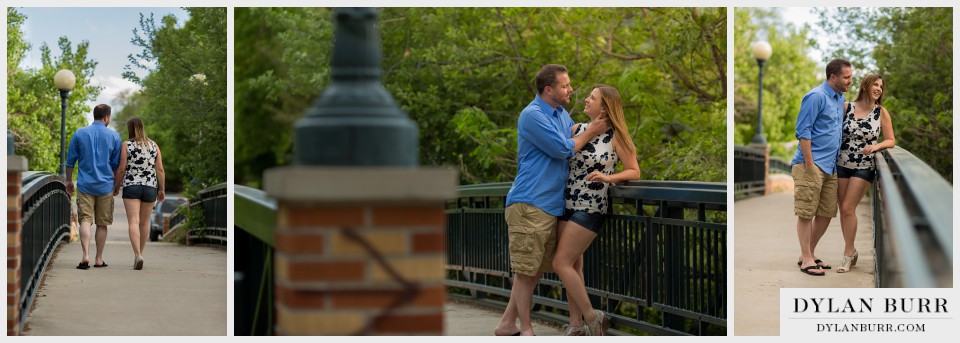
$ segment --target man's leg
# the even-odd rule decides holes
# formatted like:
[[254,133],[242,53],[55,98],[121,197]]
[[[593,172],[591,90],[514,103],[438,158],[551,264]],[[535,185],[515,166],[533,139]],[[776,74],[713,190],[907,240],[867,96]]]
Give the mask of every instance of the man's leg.
[[[813,222],[813,219],[809,219],[798,217],[797,224],[797,232],[801,250],[801,269],[807,267],[816,265],[812,256],[811,246],[810,246]],[[817,274],[822,274],[824,271],[817,269],[811,269],[810,272]]]
[[81,263],[89,263],[89,245],[91,238],[91,229],[92,223],[88,221],[81,221],[79,230],[80,232],[80,240],[82,251],[82,256]]
[[107,236],[107,226],[103,225],[97,225],[95,236],[96,244],[97,244],[95,265],[104,265],[103,257],[103,253],[106,240]]
[[107,235],[108,225],[112,225],[113,215],[113,195],[111,192],[110,194],[96,197],[94,210],[95,214],[97,228],[96,229],[95,238],[97,245],[97,249],[95,262],[95,266],[104,266],[103,256]]
[[826,231],[832,219],[831,217],[816,216],[813,220],[811,233],[810,238],[810,251],[812,259],[817,259],[815,251],[820,239],[822,238]]
[[516,334],[521,330],[516,326],[516,322],[518,315],[515,298],[517,291],[517,286],[516,277],[520,274],[515,274],[515,278],[511,290],[511,294],[508,303],[499,323],[495,329],[495,336],[508,336]]
[[533,276],[519,274],[515,274],[515,282],[511,294],[511,298],[515,300],[515,304],[520,322],[520,336],[530,336],[534,335],[531,322],[530,311],[532,304],[532,297],[533,289],[538,282],[541,274]]

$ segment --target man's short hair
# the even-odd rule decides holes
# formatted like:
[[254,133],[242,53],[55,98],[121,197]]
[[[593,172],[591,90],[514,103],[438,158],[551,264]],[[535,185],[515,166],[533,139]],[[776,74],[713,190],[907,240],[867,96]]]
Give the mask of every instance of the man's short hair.
[[100,120],[107,116],[111,115],[111,108],[109,105],[105,104],[100,104],[95,107],[93,111],[93,115],[95,120]]
[[558,76],[560,74],[569,72],[565,66],[557,64],[547,64],[540,69],[536,75],[535,80],[538,94],[542,94],[546,86],[555,86],[557,82]]
[[844,59],[837,58],[829,62],[826,67],[826,78],[829,79],[831,75],[840,75],[844,67],[853,68],[850,62]]

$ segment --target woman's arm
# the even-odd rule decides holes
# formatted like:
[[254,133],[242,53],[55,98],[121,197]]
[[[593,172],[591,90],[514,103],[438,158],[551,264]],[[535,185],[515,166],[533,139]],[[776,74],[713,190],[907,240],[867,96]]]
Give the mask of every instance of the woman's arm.
[[600,171],[592,171],[586,178],[587,181],[602,182],[610,183],[614,184],[629,181],[638,180],[640,179],[640,172],[636,155],[629,152],[615,144],[614,145],[614,149],[619,157],[624,169],[621,172],[610,175],[606,175]]
[[158,201],[162,202],[165,198],[165,175],[162,163],[162,159],[161,152],[158,145],[157,148],[157,157],[155,165],[156,174],[158,183]]
[[119,161],[119,165],[115,172],[114,181],[114,190],[113,194],[118,195],[120,190],[120,186],[125,175],[125,171],[127,164],[127,141],[123,141],[121,145]]
[[895,147],[896,141],[892,125],[892,121],[889,113],[885,108],[881,107],[881,129],[884,140],[880,143],[868,146],[863,149],[863,154],[868,154],[876,152],[883,149],[889,149]]

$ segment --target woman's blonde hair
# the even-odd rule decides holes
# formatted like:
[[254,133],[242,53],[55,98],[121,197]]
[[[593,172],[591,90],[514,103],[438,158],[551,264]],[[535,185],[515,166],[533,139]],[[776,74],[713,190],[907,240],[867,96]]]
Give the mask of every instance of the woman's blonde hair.
[[599,89],[601,96],[601,107],[606,110],[607,114],[610,119],[610,123],[614,130],[614,135],[613,144],[614,148],[622,151],[626,151],[632,154],[636,155],[636,147],[628,131],[624,114],[620,95],[617,89],[613,87],[604,85],[596,85],[593,89]]
[[136,117],[129,119],[127,123],[129,140],[133,141],[139,145],[145,145],[152,142],[148,137],[144,128],[142,120]]

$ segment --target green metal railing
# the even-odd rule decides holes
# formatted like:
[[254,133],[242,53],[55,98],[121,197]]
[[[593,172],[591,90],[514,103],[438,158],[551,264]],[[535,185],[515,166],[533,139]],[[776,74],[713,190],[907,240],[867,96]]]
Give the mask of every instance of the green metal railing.
[[268,198],[262,190],[236,185],[234,185],[234,250],[234,274],[235,278],[234,295],[234,331],[237,336],[254,335],[273,335],[274,323],[273,262],[277,205],[275,200]]
[[877,179],[873,186],[873,204],[874,238],[876,258],[875,282],[877,287],[953,287],[952,222],[952,185],[925,163],[906,150],[897,147],[882,151],[877,157]]
[[190,199],[189,203],[182,205],[176,209],[170,220],[171,228],[186,220],[185,210],[197,210],[202,212],[202,218],[197,227],[192,227],[187,230],[186,238],[190,244],[201,243],[206,243],[226,246],[227,242],[227,183],[221,183],[199,191],[195,199]]
[[[664,335],[726,335],[726,293],[726,186],[722,183],[641,181],[610,188],[613,212],[604,229],[584,255],[585,282],[594,307],[611,313],[617,334],[642,332]],[[447,204],[448,285],[464,299],[501,306],[510,293],[509,253],[503,205],[511,183],[468,185],[460,187],[459,198]],[[535,291],[533,316],[563,324],[568,320],[555,313],[569,310],[561,294],[562,284],[555,274],[545,274]]]

